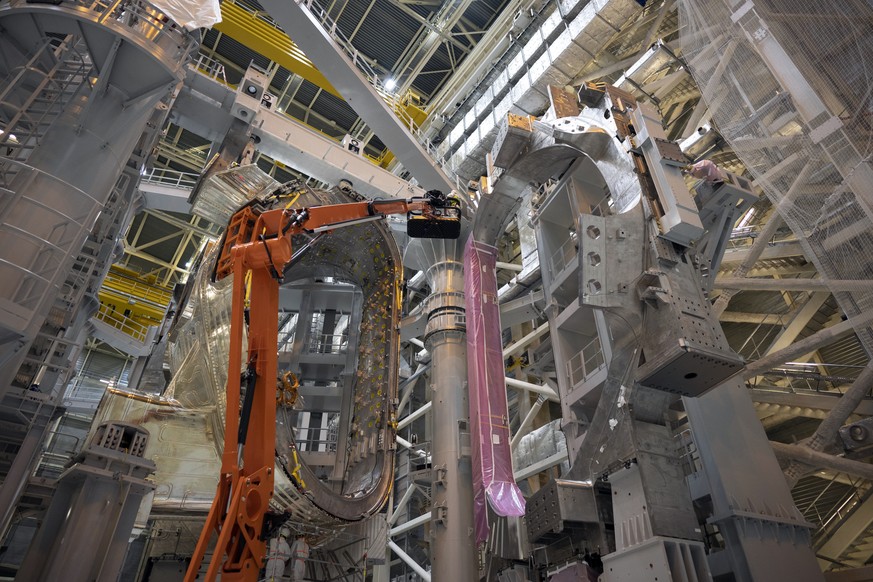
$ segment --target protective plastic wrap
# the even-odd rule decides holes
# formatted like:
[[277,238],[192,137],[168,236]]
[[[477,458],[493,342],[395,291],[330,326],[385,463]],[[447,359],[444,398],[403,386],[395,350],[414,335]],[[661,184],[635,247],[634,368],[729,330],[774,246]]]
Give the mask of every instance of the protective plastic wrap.
[[175,21],[179,25],[188,30],[195,30],[199,28],[210,28],[215,24],[221,22],[221,14],[218,0],[149,0],[153,5]]
[[[560,452],[567,453],[566,437],[561,429],[561,420],[557,419],[532,431],[520,439],[513,453],[513,460],[514,466],[521,470],[528,468],[537,462],[550,457]],[[563,461],[560,466],[561,474],[566,475],[569,471],[569,461]]]
[[469,238],[464,252],[465,290],[467,306],[467,348],[474,499],[474,517],[477,543],[487,540],[489,530],[486,501],[494,512],[501,516],[522,516],[525,512],[525,501],[515,482],[513,472],[500,324],[495,277],[482,275],[493,272],[496,266],[496,248]]

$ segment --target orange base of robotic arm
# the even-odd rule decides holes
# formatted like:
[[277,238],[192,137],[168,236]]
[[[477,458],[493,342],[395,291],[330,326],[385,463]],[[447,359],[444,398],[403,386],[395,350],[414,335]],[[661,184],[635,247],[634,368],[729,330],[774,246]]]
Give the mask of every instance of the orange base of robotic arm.
[[226,399],[225,443],[217,492],[187,572],[184,582],[194,582],[211,541],[216,534],[218,539],[204,580],[213,581],[220,572],[222,581],[255,582],[266,556],[266,543],[261,538],[264,520],[273,493],[275,432],[279,284],[265,268],[252,269],[246,398],[247,404],[240,416],[242,334],[244,315],[246,261],[241,256],[260,244],[234,247],[234,282],[230,350]]

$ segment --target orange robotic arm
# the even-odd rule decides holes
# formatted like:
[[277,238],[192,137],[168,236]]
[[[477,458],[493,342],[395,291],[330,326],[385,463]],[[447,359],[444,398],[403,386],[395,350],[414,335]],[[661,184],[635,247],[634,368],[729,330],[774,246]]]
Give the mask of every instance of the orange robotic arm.
[[[408,235],[433,238],[457,238],[460,233],[460,211],[456,201],[432,190],[426,198],[380,200],[296,209],[265,209],[258,203],[247,204],[232,216],[226,230],[214,275],[217,280],[233,274],[233,283],[224,450],[217,492],[185,577],[185,582],[194,582],[214,533],[218,538],[204,580],[212,582],[220,572],[222,581],[255,582],[266,554],[266,544],[262,537],[264,521],[273,492],[274,471],[279,287],[284,269],[292,260],[292,236],[303,233],[321,234],[339,228],[381,219],[388,214],[408,213]],[[245,299],[245,274],[251,271],[247,360],[244,373],[242,360]],[[245,386],[242,408],[240,402],[243,381]]]

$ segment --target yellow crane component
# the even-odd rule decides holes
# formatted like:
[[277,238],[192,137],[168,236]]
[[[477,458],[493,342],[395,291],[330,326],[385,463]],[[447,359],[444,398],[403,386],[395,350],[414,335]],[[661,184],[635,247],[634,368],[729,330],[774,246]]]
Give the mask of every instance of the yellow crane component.
[[264,13],[253,10],[231,1],[224,1],[221,6],[222,20],[214,28],[312,83],[338,97],[342,98],[322,73],[318,71],[305,55],[281,29]]

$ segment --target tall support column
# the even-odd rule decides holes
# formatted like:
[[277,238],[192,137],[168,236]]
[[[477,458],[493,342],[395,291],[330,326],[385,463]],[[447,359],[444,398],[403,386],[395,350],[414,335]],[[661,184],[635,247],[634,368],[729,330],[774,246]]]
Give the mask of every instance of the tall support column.
[[737,380],[730,380],[702,397],[684,399],[684,405],[690,422],[694,443],[699,454],[701,470],[689,476],[688,480],[695,498],[708,494],[712,509],[710,521],[718,529],[726,543],[721,560],[712,560],[714,577],[729,570],[737,581],[776,580],[819,581],[823,579],[809,544],[809,525],[795,507],[787,484],[775,457],[771,454],[767,438],[744,386]]
[[427,299],[428,320],[425,337],[425,344],[432,357],[431,375],[433,431],[432,446],[433,480],[432,490],[433,504],[431,528],[431,562],[433,579],[443,581],[474,580],[478,578],[478,560],[473,528],[473,509],[472,476],[468,411],[466,341],[463,269],[459,251],[454,256],[444,252],[425,273],[433,293]]
[[2,221],[6,226],[0,234],[0,255],[10,267],[0,281],[0,295],[9,307],[11,327],[25,338],[15,354],[4,366],[0,384],[5,387],[11,381],[25,355],[27,348],[43,322],[60,288],[110,195],[154,108],[163,94],[125,106],[127,98],[121,91],[110,87],[103,91],[95,91],[86,84],[43,138],[26,165],[12,165],[17,171],[10,188],[16,194],[2,214]]
[[37,410],[33,417],[34,421],[21,443],[14,460],[4,480],[4,486],[0,487],[0,539],[4,539],[17,509],[17,503],[26,486],[34,464],[40,452],[42,443],[44,442],[48,427],[52,420],[51,416],[40,415]]
[[[3,103],[17,103],[1,136],[0,181],[6,193],[0,203],[0,396],[15,382],[18,388],[28,388],[32,377],[44,374],[26,353],[48,350],[34,340],[53,342],[57,330],[67,328],[80,303],[70,297],[69,275],[84,279],[94,265],[79,260],[101,216],[124,202],[110,198],[126,168],[134,183],[167,108],[158,106],[179,82],[196,38],[139,0],[102,9],[71,4],[35,7],[24,2],[0,5],[0,24],[7,32],[0,40],[6,59],[0,66],[0,77],[19,71],[3,89]],[[28,56],[15,47],[41,47]],[[96,247],[113,241],[96,240]],[[42,330],[47,323],[54,329]]]
[[61,475],[57,492],[18,572],[16,580],[38,581],[63,580],[74,582],[113,582],[118,579],[129,543],[130,534],[142,499],[155,485],[145,478],[155,470],[154,462],[143,458],[149,435],[144,429],[121,423],[107,423],[98,428],[92,443],[76,458],[76,462]]

